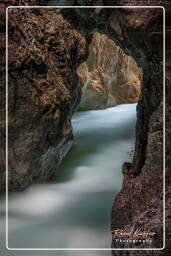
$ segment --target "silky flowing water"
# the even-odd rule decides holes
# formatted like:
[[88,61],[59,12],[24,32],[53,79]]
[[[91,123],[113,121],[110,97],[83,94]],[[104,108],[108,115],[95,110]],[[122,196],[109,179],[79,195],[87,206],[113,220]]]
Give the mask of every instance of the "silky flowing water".
[[[134,146],[135,134],[136,112],[136,104],[125,104],[103,110],[78,112],[74,115],[73,120],[74,143],[70,151],[63,161],[59,170],[56,180],[50,183],[42,184],[34,184],[24,191],[16,193],[9,194],[9,239],[8,246],[12,248],[110,248],[111,244],[111,240],[110,225],[111,219],[110,215],[115,196],[120,191],[122,184],[122,165],[124,161],[131,161],[132,157],[130,153]],[[110,255],[110,251],[102,254],[98,252],[97,255]],[[0,198],[4,208],[5,206],[5,198]],[[33,255],[28,252],[22,252],[22,255]],[[67,252],[59,255],[72,255]],[[34,255],[42,255],[42,251],[38,253]]]

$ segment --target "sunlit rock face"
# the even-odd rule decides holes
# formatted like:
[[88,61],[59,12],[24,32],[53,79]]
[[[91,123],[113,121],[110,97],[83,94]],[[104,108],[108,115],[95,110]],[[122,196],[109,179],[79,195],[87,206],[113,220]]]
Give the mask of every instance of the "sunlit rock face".
[[89,48],[89,55],[88,59],[84,63],[79,66],[78,70],[78,74],[80,78],[80,85],[82,89],[82,96],[80,104],[78,109],[81,110],[97,109],[101,109],[125,103],[130,103],[137,102],[139,98],[141,91],[142,70],[138,67],[136,63],[132,57],[125,54],[122,49],[118,46],[111,40],[106,37],[108,36],[98,33],[94,33],[92,41]]

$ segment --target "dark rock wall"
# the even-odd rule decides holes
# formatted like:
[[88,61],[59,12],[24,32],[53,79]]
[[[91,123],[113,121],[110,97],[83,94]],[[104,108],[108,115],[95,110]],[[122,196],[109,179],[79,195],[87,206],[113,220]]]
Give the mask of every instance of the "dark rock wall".
[[[9,17],[8,58],[8,64],[9,68],[8,77],[9,82],[8,87],[8,99],[9,151],[8,160],[9,166],[9,189],[18,189],[26,187],[33,179],[37,179],[45,180],[51,178],[55,173],[61,161],[71,147],[73,137],[72,135],[71,118],[80,99],[80,92],[76,70],[80,63],[86,59],[87,55],[87,48],[85,39],[80,33],[71,28],[70,24],[63,19],[60,10],[56,9],[16,9],[12,8],[8,10]],[[1,127],[3,139],[1,149],[4,157],[5,136],[5,122],[2,122]],[[5,109],[4,98],[1,102],[1,108],[4,118]],[[1,171],[1,184],[4,183],[5,173]],[[5,69],[1,70],[1,80],[5,78]],[[3,161],[1,163],[1,170],[5,169]],[[5,84],[2,92],[5,91]]]

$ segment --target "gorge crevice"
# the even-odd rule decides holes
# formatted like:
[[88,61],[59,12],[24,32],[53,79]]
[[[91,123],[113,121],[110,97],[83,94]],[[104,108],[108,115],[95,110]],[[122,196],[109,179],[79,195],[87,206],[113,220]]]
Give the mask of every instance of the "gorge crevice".
[[[162,127],[163,73],[162,66],[163,42],[162,38],[163,8],[153,9],[108,9],[103,8],[99,10],[88,9],[62,9],[63,18],[59,10],[43,11],[31,9],[23,12],[21,18],[27,26],[21,26],[21,20],[16,19],[19,15],[16,10],[12,10],[9,15],[9,51],[12,57],[9,63],[9,77],[12,99],[14,100],[14,95],[26,95],[21,99],[25,107],[18,106],[16,101],[12,103],[19,112],[16,121],[13,115],[14,108],[9,106],[11,120],[9,130],[13,144],[17,137],[18,155],[26,161],[20,165],[20,161],[16,162],[16,153],[10,143],[9,146],[10,161],[16,164],[11,167],[12,179],[11,188],[15,189],[18,186],[26,187],[32,178],[42,178],[41,173],[47,174],[48,170],[41,171],[36,159],[40,159],[49,149],[53,149],[57,145],[51,145],[53,136],[61,141],[71,141],[72,131],[70,120],[79,102],[81,93],[78,89],[78,79],[76,71],[79,65],[88,58],[88,46],[90,42],[90,38],[95,31],[104,34],[122,48],[125,53],[133,57],[138,64],[143,70],[143,81],[142,94],[138,103],[137,112],[136,138],[134,158],[130,169],[125,164],[123,169],[124,175],[123,188],[116,198],[112,213],[112,229],[116,227],[125,228],[136,224],[145,229],[149,227],[156,232],[157,236],[153,245],[159,248],[163,246],[162,236],[163,226],[163,209],[162,205],[163,193],[163,157],[162,138],[163,134]],[[6,2],[2,1],[0,12],[2,19],[0,41],[2,59],[1,66],[1,78],[3,82],[1,86],[1,129],[5,134],[5,101],[4,97],[5,87],[5,58],[4,54],[5,32],[4,27]],[[169,115],[171,106],[170,99],[170,59],[166,63],[166,90],[167,94],[166,101],[167,124],[166,129],[166,154],[170,154],[170,120]],[[170,194],[170,156],[166,160],[166,216],[171,216],[169,202],[171,201]],[[4,184],[5,170],[4,160],[5,156],[5,140],[2,135],[1,156],[1,170],[2,184]],[[115,1],[100,1],[100,4],[109,5],[128,5],[127,0],[119,0]],[[99,1],[71,1],[76,5],[99,5]],[[165,17],[169,20],[171,7],[169,1],[161,1],[162,5],[169,9]],[[168,217],[167,228],[167,238],[166,242],[169,249],[170,219]],[[131,0],[129,5],[147,5],[147,1],[135,1]],[[15,51],[19,42],[23,49],[21,58],[19,51]],[[113,255],[130,255],[126,252],[113,251]],[[155,255],[167,255],[167,250],[155,252]],[[67,38],[57,37],[64,30],[66,30]],[[170,52],[170,45],[166,43],[166,57]],[[139,251],[135,255],[153,255],[149,253]],[[26,14],[33,19],[34,26],[30,27],[30,21]],[[20,35],[13,34],[16,27],[20,30]],[[22,135],[21,126],[27,136],[27,141]],[[44,74],[40,73],[40,64],[44,67]],[[11,4],[18,4],[20,1],[7,1]],[[170,23],[166,30],[166,38],[170,29]],[[30,117],[35,120],[36,127],[30,121]],[[34,42],[29,37],[29,31],[34,37]],[[151,0],[148,5],[159,4]],[[32,1],[32,5],[39,4],[39,1]],[[53,176],[54,169],[46,177]],[[60,157],[55,159],[55,164],[59,162]],[[29,149],[31,139],[35,144],[33,149],[33,142]],[[19,71],[23,73],[20,81]],[[44,49],[39,43],[43,41]],[[23,155],[25,151],[31,154]],[[27,165],[33,159],[31,166]],[[33,166],[36,171],[32,174]],[[28,64],[31,69],[29,74]],[[26,4],[24,0],[20,4]],[[42,64],[48,63],[48,67]],[[18,139],[21,135],[20,144]],[[155,185],[152,190],[151,184]],[[113,247],[116,247],[113,240]],[[54,19],[50,19],[53,14]]]

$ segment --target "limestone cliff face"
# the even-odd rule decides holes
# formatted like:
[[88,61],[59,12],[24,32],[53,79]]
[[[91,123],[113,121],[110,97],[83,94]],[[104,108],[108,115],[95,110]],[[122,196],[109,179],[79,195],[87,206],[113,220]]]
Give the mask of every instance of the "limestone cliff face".
[[82,89],[82,95],[80,104],[77,110],[101,109],[117,105],[117,104],[137,102],[139,98],[141,91],[142,70],[139,68],[133,58],[125,54],[121,48],[116,45],[113,41],[107,38],[108,37],[97,32],[93,36],[92,41],[89,47],[89,54],[88,59],[84,63],[80,65],[77,71],[79,76],[81,79],[80,85]]
[[[8,162],[9,189],[20,189],[26,187],[32,180],[37,179],[45,180],[51,178],[56,172],[61,161],[71,147],[73,137],[72,132],[71,119],[80,98],[80,91],[77,85],[78,81],[76,73],[77,68],[81,62],[86,58],[87,51],[86,42],[84,38],[80,33],[73,29],[69,23],[64,19],[59,9],[11,9],[8,10],[9,17],[8,62],[9,69],[8,74]],[[5,159],[5,123],[3,118],[1,121],[1,134],[2,140],[1,149],[1,183],[3,188],[5,177],[5,164],[3,160]],[[5,110],[4,94],[1,94],[1,110],[4,116]],[[1,68],[1,81],[5,76],[5,70],[3,65]],[[1,8],[1,14],[3,18],[5,14],[5,8]],[[5,36],[5,30],[2,30],[1,37]],[[2,87],[3,93],[5,90],[5,85],[3,82]],[[2,50],[0,54],[5,54]]]

